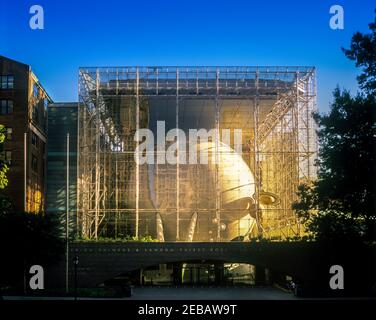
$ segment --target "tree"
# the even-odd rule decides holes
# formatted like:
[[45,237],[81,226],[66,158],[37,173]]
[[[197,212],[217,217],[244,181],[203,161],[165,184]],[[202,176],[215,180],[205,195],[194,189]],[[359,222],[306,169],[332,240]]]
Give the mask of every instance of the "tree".
[[345,212],[350,212],[355,216],[375,216],[375,184],[376,162],[376,96],[359,94],[353,98],[347,90],[342,92],[337,88],[334,92],[334,100],[329,115],[315,115],[316,121],[319,127],[318,137],[321,146],[317,163],[319,168],[318,173],[319,178],[316,183],[316,191],[319,209],[333,209]]
[[38,264],[46,268],[60,259],[64,249],[64,242],[59,236],[59,223],[54,216],[43,214],[36,214],[21,212],[10,212],[0,215],[0,245],[2,256],[2,262],[0,265],[0,288],[3,286],[9,286],[17,288],[22,288],[24,275],[32,265]]
[[376,21],[370,25],[371,33],[364,35],[358,32],[353,36],[350,50],[342,49],[347,57],[356,61],[356,66],[363,67],[363,73],[358,77],[359,85],[361,89],[355,96],[351,96],[350,92],[346,90],[335,89],[333,95],[334,101],[328,114],[318,114],[314,116],[318,127],[319,151],[317,163],[318,167],[318,178],[310,185],[300,186],[299,191],[300,200],[294,206],[299,216],[303,218],[308,230],[318,238],[355,238],[371,240],[376,240],[374,229],[376,214],[375,180],[376,174],[376,33]]
[[[0,189],[4,189],[7,185],[8,184],[8,180],[6,174],[8,171],[8,167],[3,157],[1,157],[0,160]],[[4,144],[6,137],[6,130],[4,126],[2,125],[0,125],[0,153],[2,154],[4,151]]]
[[[1,254],[0,273],[0,290],[2,286],[23,286],[23,279],[26,269],[35,264],[39,264],[43,266],[47,266],[55,262],[60,258],[64,248],[64,243],[61,237],[61,233],[59,229],[60,223],[54,216],[50,216],[42,213],[38,214],[34,214],[22,212],[13,212],[10,199],[2,192],[8,186],[8,179],[6,175],[8,171],[8,167],[5,161],[4,157],[0,157],[0,250]],[[0,125],[0,154],[3,152],[6,133],[4,126]]]
[[6,138],[6,130],[4,126],[0,124],[0,155],[2,155],[0,158],[0,215],[4,213],[9,211],[11,206],[9,199],[3,192],[3,191],[8,184],[8,182],[7,173],[9,169],[4,157],[4,145]]
[[352,38],[350,49],[342,49],[346,56],[350,59],[356,61],[356,67],[363,67],[363,73],[357,77],[361,88],[369,93],[375,93],[376,89],[376,18],[375,21],[369,24],[370,34],[363,34],[359,32],[355,33]]

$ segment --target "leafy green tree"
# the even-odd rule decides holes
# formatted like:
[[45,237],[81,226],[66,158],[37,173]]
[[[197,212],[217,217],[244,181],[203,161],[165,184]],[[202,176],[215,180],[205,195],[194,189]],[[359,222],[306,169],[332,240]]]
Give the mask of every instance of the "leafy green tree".
[[[3,193],[8,183],[7,175],[8,167],[3,156],[0,159],[0,250],[1,254],[0,273],[0,288],[9,286],[22,289],[23,285],[25,272],[28,272],[30,265],[39,264],[45,267],[57,261],[63,252],[64,243],[60,237],[59,222],[54,216],[50,216],[42,213],[38,214],[34,214],[22,212],[13,212],[10,199]],[[6,132],[4,126],[0,125],[0,154],[4,149],[4,144],[6,137]]]
[[[7,185],[8,184],[8,180],[6,174],[8,171],[8,167],[3,158],[2,156],[0,159],[0,189],[4,189]],[[0,125],[0,153],[3,153],[4,149],[4,144],[6,137],[6,130],[4,126],[2,125]]]
[[[10,210],[11,204],[9,199],[7,195],[4,194],[4,190],[8,183],[7,173],[9,169],[5,161],[4,157],[0,157],[0,215]],[[4,150],[4,145],[6,138],[6,130],[4,126],[0,124],[0,154],[3,154]]]
[[359,94],[353,98],[347,90],[342,92],[337,88],[334,92],[334,100],[329,115],[316,115],[316,120],[320,129],[318,133],[319,141],[321,146],[318,160],[319,178],[316,184],[316,191],[319,209],[335,209],[344,212],[350,212],[355,216],[375,216],[375,183],[376,161],[376,96]]
[[315,119],[318,126],[319,151],[317,163],[318,167],[318,179],[310,185],[299,186],[300,201],[293,206],[303,219],[309,231],[320,239],[348,238],[368,240],[375,239],[376,201],[375,193],[376,185],[375,181],[376,165],[376,83],[375,79],[376,71],[376,21],[370,25],[371,33],[364,35],[358,32],[353,36],[350,50],[342,49],[347,57],[356,61],[356,66],[363,67],[362,74],[358,77],[359,85],[361,89],[355,96],[351,96],[350,92],[346,90],[334,89],[334,101],[328,114],[316,114]]
[[350,49],[342,49],[347,57],[352,60],[356,61],[356,67],[363,67],[363,71],[358,77],[358,81],[362,89],[369,93],[375,93],[376,89],[376,18],[375,21],[369,24],[369,28],[371,32],[368,34],[363,34],[359,32],[355,33],[352,38]]
[[0,265],[0,288],[8,286],[21,289],[23,286],[24,273],[28,273],[30,266],[37,264],[42,265],[46,270],[52,264],[59,260],[64,250],[64,241],[59,237],[60,233],[58,229],[59,223],[55,217],[51,215],[26,213],[22,212],[8,212],[0,216],[0,245],[2,257],[2,262]]

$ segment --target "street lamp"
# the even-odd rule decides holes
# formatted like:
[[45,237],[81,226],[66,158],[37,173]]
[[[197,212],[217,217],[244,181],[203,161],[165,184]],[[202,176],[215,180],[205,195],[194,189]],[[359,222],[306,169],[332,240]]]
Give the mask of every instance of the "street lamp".
[[78,279],[77,268],[79,263],[79,259],[78,256],[75,256],[73,259],[74,269],[74,273],[75,279],[74,284],[75,296],[75,300],[77,300],[77,287]]

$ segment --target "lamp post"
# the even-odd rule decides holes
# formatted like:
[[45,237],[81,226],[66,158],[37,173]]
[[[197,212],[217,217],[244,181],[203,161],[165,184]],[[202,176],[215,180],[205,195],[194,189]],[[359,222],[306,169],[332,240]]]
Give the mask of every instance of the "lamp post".
[[69,146],[70,142],[69,141],[69,133],[67,133],[67,138],[66,143],[67,141],[66,158],[66,258],[66,288],[66,292],[68,295],[69,291],[69,264],[68,266],[69,260]]
[[75,300],[77,300],[77,292],[78,280],[77,267],[78,269],[79,260],[78,256],[76,256],[73,258],[74,268],[74,275],[75,279],[74,284]]

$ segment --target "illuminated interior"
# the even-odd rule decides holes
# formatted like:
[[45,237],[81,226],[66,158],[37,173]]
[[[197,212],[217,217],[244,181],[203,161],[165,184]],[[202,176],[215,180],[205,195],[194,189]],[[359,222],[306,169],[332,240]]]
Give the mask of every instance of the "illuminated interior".
[[[309,67],[118,67],[114,68],[81,68],[79,72],[79,116],[78,211],[77,224],[81,236],[85,238],[114,237],[149,237],[158,241],[248,241],[256,236],[277,239],[301,235],[304,231],[290,206],[296,199],[297,185],[315,178],[316,136],[312,112],[316,110],[315,68]],[[190,129],[216,129],[220,138],[224,130],[230,129],[231,140],[225,141],[199,141],[198,152],[207,151],[212,155],[207,164],[137,164],[133,155],[138,144],[134,139],[137,129],[148,128],[157,138],[157,121],[164,121],[166,132],[175,128],[181,128],[188,138]],[[236,151],[234,134],[236,129],[241,129],[241,154]],[[152,152],[155,160],[160,153],[156,145]]]

